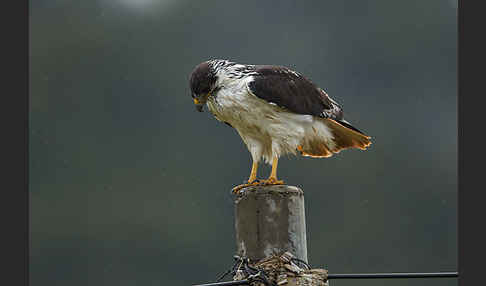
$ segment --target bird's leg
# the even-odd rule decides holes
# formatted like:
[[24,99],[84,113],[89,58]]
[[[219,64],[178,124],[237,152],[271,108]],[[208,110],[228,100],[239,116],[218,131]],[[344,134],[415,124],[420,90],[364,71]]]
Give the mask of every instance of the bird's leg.
[[272,168],[271,173],[268,179],[262,181],[263,185],[279,185],[284,184],[284,181],[282,180],[278,180],[277,177],[278,158],[277,156],[276,156],[274,156],[272,164]]
[[249,184],[253,183],[256,179],[258,167],[258,162],[253,161],[252,166],[252,167],[249,179],[248,180],[248,184]]
[[258,167],[258,163],[257,161],[253,161],[250,176],[246,184],[242,184],[235,187],[232,190],[233,193],[237,195],[238,191],[246,187],[259,185],[259,183],[256,179]]

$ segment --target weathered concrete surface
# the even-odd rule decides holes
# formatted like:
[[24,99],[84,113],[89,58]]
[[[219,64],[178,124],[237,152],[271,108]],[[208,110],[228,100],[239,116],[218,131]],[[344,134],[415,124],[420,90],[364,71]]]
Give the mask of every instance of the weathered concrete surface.
[[241,190],[235,198],[235,225],[236,233],[237,255],[247,257],[252,261],[255,262],[273,255],[280,255],[288,251],[299,259],[308,262],[307,251],[304,198],[303,192],[299,187],[284,185],[275,185],[271,186],[260,186],[248,187]]

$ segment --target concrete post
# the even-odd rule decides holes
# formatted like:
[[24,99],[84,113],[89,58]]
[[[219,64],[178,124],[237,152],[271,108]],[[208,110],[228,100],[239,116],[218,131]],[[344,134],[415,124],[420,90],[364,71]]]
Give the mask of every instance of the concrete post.
[[303,192],[299,187],[284,185],[273,185],[271,186],[255,186],[242,189],[235,198],[235,225],[236,233],[237,255],[247,257],[253,262],[255,262],[273,255],[280,255],[287,251],[296,257],[308,263],[307,250],[305,218],[304,197]]

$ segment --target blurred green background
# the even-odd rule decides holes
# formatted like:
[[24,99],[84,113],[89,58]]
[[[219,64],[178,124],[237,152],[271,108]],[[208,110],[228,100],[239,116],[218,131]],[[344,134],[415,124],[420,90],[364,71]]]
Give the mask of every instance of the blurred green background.
[[[252,159],[234,129],[216,121],[209,113],[198,113],[193,106],[188,85],[189,74],[195,65],[210,58],[229,59],[241,63],[286,65],[307,76],[341,104],[349,121],[373,137],[373,144],[368,151],[347,150],[329,159],[285,157],[279,163],[279,177],[305,190],[309,261],[314,268],[325,268],[334,273],[455,271],[457,267],[457,52],[456,26],[457,2],[448,0],[412,1],[373,0],[317,1],[49,0],[30,1],[30,142],[29,146],[30,202],[30,280],[32,286],[76,285],[189,285],[213,281],[232,265],[235,248],[231,188],[247,179]],[[457,279],[399,279],[395,280],[331,281],[332,286],[359,285],[457,285]],[[267,166],[260,169],[260,177],[266,177],[271,169]]]

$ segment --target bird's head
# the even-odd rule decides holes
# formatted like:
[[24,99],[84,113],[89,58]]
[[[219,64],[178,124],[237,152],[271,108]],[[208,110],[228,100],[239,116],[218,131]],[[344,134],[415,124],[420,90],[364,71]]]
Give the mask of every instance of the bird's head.
[[190,76],[190,80],[189,82],[191,91],[191,95],[196,108],[200,112],[202,112],[204,104],[206,103],[209,97],[215,91],[217,78],[216,73],[211,64],[207,61],[201,63],[195,67]]

